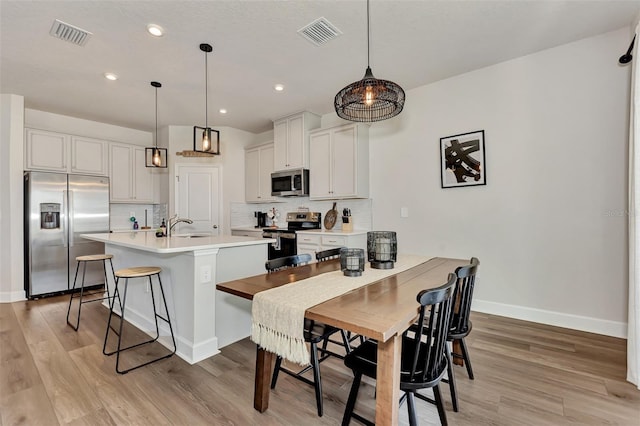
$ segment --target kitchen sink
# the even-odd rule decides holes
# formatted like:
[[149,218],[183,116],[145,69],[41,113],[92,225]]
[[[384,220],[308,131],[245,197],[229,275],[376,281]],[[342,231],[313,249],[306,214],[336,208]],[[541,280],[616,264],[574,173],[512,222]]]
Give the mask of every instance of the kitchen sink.
[[172,235],[173,237],[182,238],[198,238],[209,237],[213,235],[209,233],[187,233],[185,234],[176,234]]

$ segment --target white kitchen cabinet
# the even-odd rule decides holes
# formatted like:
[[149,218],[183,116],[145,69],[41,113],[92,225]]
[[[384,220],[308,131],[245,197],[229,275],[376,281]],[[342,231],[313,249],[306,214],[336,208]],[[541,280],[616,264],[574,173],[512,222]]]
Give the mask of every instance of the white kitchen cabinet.
[[269,202],[276,200],[271,195],[271,174],[274,170],[274,146],[273,141],[269,143],[253,147],[246,148],[245,155],[245,199],[246,203]]
[[369,198],[369,159],[368,126],[360,124],[349,124],[333,128],[321,129],[310,132],[310,199],[334,199],[357,198]]
[[110,146],[110,176],[111,202],[118,203],[153,203],[153,176],[150,168],[145,167],[145,148],[133,145],[113,143]]
[[274,121],[274,168],[276,171],[309,167],[309,140],[308,131],[320,127],[320,117],[312,113],[307,112],[304,112],[282,118]]
[[319,234],[312,234],[302,233],[298,231],[296,234],[297,242],[297,254],[310,254],[312,258],[312,262],[315,262],[315,253],[320,250],[321,243],[321,238]]
[[107,145],[105,141],[60,133],[33,129],[25,129],[25,170],[40,170],[67,173],[107,176]]
[[316,252],[339,247],[357,248],[361,248],[366,251],[366,231],[348,232],[333,232],[311,231],[297,231],[297,253],[302,254],[307,253],[311,255],[314,262]]
[[89,138],[75,136],[71,136],[71,157],[70,172],[72,173],[108,176],[108,153],[107,144],[105,141]]

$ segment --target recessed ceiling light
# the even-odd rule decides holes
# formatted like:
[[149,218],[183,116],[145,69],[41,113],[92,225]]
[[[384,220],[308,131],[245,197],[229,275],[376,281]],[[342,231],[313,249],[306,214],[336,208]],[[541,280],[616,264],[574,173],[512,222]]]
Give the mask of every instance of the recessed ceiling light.
[[280,84],[276,84],[275,86],[274,84],[274,89],[275,91],[279,91],[280,92],[284,90],[284,85]]
[[227,112],[227,110],[225,109],[221,109],[218,111],[222,114],[226,114]]
[[147,27],[147,31],[152,35],[158,37],[159,37],[163,36],[164,32],[163,28],[155,24],[149,24]]
[[109,80],[114,81],[118,79],[118,77],[117,75],[113,73],[108,72],[104,74],[104,77]]

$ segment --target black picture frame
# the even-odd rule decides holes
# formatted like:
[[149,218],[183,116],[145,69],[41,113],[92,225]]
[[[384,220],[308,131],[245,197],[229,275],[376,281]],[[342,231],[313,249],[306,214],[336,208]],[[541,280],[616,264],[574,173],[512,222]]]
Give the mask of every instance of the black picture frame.
[[474,131],[440,138],[441,182],[441,188],[447,188],[486,185],[485,135],[484,130]]

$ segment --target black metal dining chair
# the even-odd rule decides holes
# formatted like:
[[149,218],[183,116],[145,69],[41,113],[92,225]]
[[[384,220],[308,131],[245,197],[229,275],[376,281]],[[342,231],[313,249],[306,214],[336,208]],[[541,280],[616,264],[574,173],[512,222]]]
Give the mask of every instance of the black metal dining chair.
[[272,272],[288,268],[302,265],[311,262],[312,258],[310,254],[301,254],[299,255],[295,255],[278,258],[269,260],[265,262],[265,267],[268,272]]
[[317,261],[320,262],[338,258],[340,257],[340,250],[344,247],[337,247],[339,248],[334,248],[316,252],[315,256]]
[[[470,319],[470,311],[477,270],[480,263],[477,258],[472,257],[469,264],[456,268],[455,272],[456,276],[456,285],[454,289],[453,301],[453,306],[450,318],[450,323],[447,338],[448,342],[459,341],[461,354],[454,352],[447,345],[447,356],[448,360],[447,373],[447,378],[442,381],[448,383],[454,412],[458,412],[458,405],[457,390],[453,365],[453,358],[461,358],[465,366],[470,379],[474,381],[474,377],[467,347],[464,338],[471,332],[472,326]],[[420,394],[415,394],[419,398],[430,402],[430,399]],[[416,327],[415,325],[410,329],[415,331]]]
[[[346,332],[345,331],[316,321],[305,319],[303,332],[304,340],[310,344],[310,365],[297,372],[290,370],[282,365],[283,357],[277,356],[271,383],[271,389],[275,389],[280,371],[284,372],[290,376],[314,387],[315,393],[318,416],[323,416],[323,406],[322,387],[320,371],[320,363],[330,356],[334,356],[344,360],[343,356],[331,351],[326,348],[329,337],[336,333],[341,333],[343,345],[348,354],[351,350]],[[297,266],[310,262],[312,258],[310,254],[301,254],[267,261],[265,266],[268,272],[272,272]],[[313,372],[313,381],[308,378],[302,375],[310,370]],[[323,342],[323,348],[318,348],[319,342]]]
[[[339,247],[337,248],[327,249],[322,251],[316,252],[316,258],[317,262],[321,262],[330,260],[340,258],[340,252],[344,247]],[[357,334],[353,334],[347,331],[347,337],[350,343],[351,344],[357,340],[361,343],[366,339],[362,336]],[[337,345],[342,343],[331,339],[327,339],[323,344],[323,349],[326,349],[328,342],[336,343]]]
[[[456,274],[450,273],[445,284],[437,288],[421,291],[417,296],[417,300],[420,305],[418,323],[423,325],[410,332],[405,332],[402,337],[402,348],[400,364],[400,390],[405,393],[399,403],[407,402],[409,422],[411,426],[417,425],[414,397],[419,389],[432,388],[441,424],[447,426],[447,421],[439,385],[447,370],[448,360],[446,349],[446,341],[449,324],[453,292],[456,281]],[[354,378],[343,417],[342,426],[348,426],[352,417],[368,425],[375,425],[371,421],[354,412],[358,392],[363,375],[376,379],[377,373],[377,342],[368,340],[346,356],[343,363],[354,372]]]

